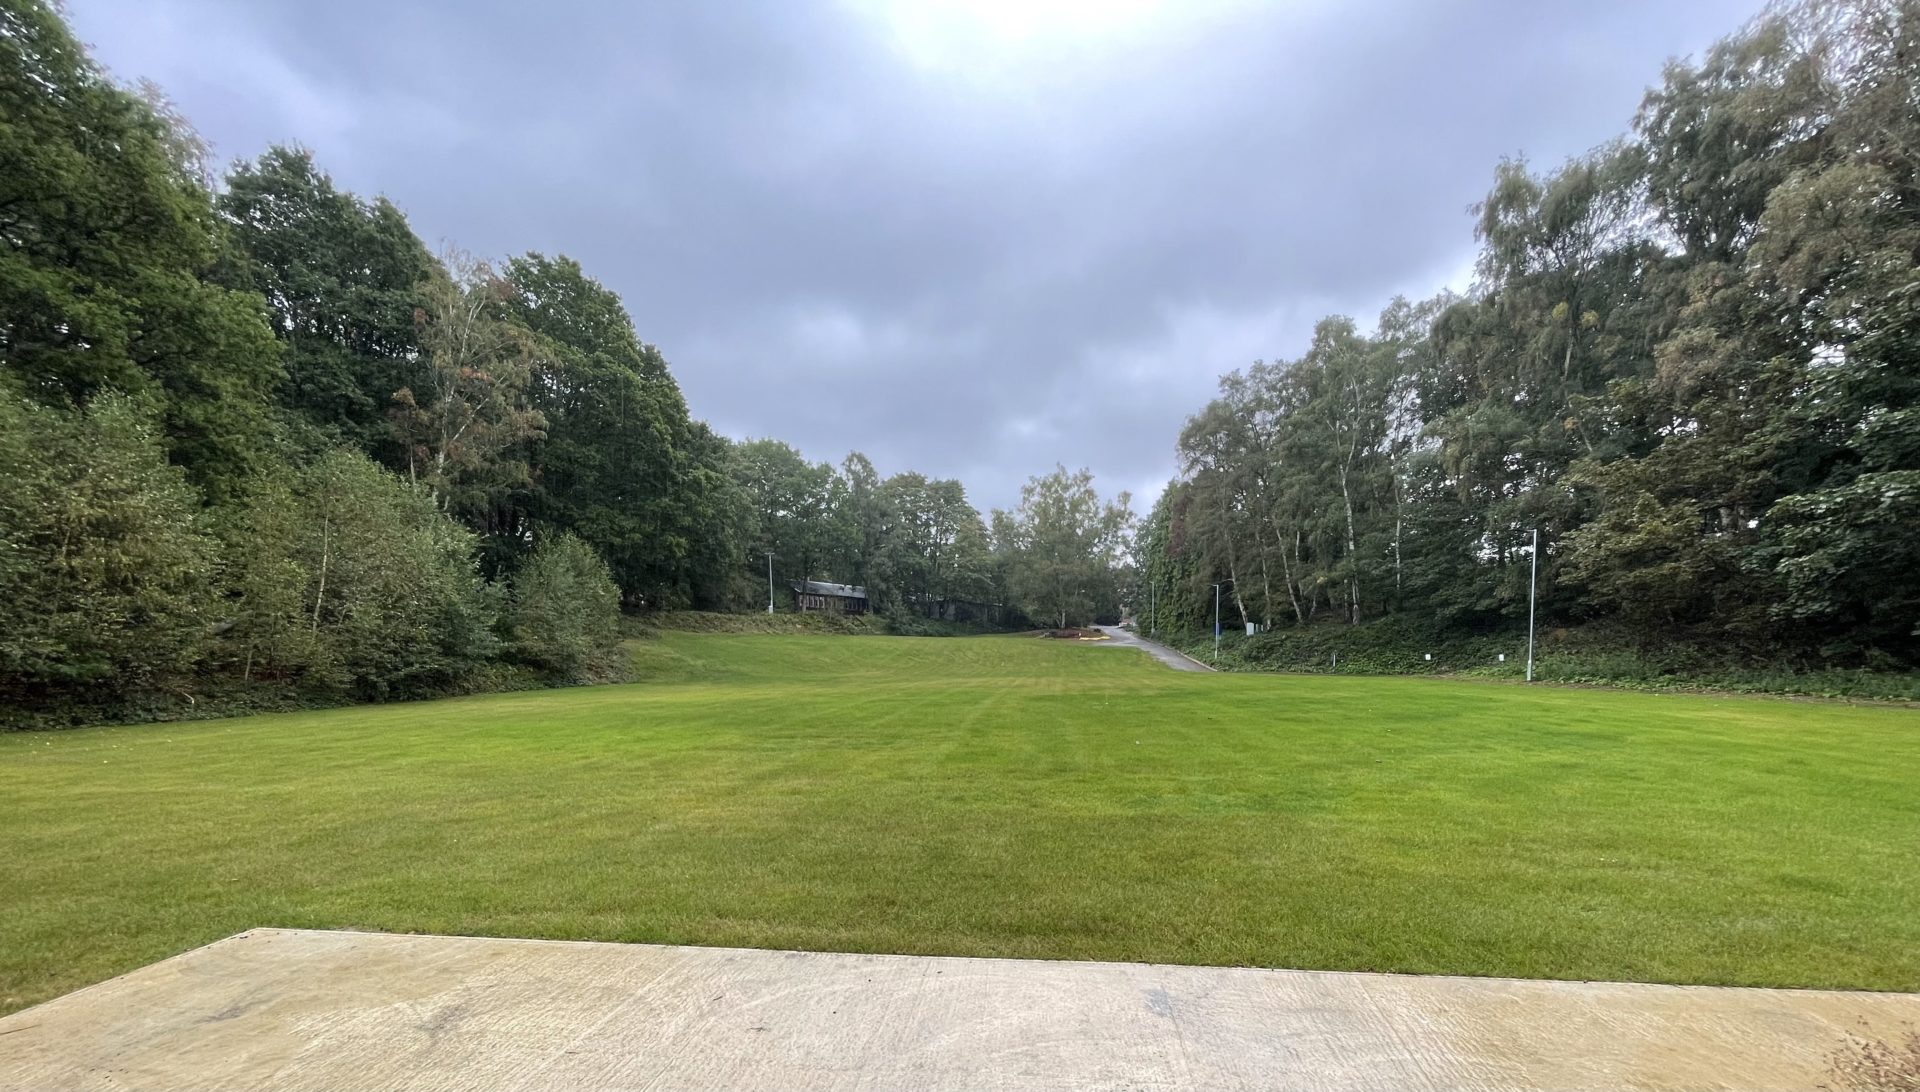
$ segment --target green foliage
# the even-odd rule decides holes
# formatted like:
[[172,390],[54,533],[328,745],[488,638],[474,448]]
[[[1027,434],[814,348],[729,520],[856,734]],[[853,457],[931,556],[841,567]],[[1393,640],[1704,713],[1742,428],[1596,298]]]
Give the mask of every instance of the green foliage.
[[762,601],[756,548],[775,552],[780,583],[811,575],[866,582],[896,625],[931,631],[1001,614],[1005,573],[959,483],[905,473],[883,481],[863,457],[850,457],[845,475],[772,440],[736,445],[692,418],[660,352],[640,339],[621,300],[570,259],[530,253],[497,267],[454,250],[432,257],[394,205],[341,191],[305,150],[281,146],[232,167],[215,195],[205,146],[156,86],[116,87],[44,0],[0,0],[0,397],[6,422],[5,539],[0,684],[34,724],[113,716],[141,719],[524,686],[534,679],[612,678],[617,608],[731,607]]
[[880,476],[871,461],[861,452],[852,452],[842,462],[840,470],[844,491],[838,513],[839,563],[848,573],[851,583],[867,587],[873,608],[884,611],[893,605],[892,556],[885,556],[892,519],[890,499],[884,492]]
[[[1708,639],[1653,636],[1622,619],[1542,629],[1537,635],[1535,679],[1548,683],[1643,690],[1732,692],[1911,702],[1920,701],[1920,671],[1823,667],[1817,655],[1794,660],[1773,649],[1742,647]],[[1524,678],[1526,631],[1508,622],[1478,629],[1408,616],[1393,616],[1355,626],[1330,622],[1300,627],[1283,627],[1251,636],[1228,626],[1216,666],[1225,671],[1371,675],[1447,675],[1481,677],[1517,682]],[[1211,634],[1204,624],[1162,633],[1162,639],[1205,662],[1213,663]]]
[[1034,620],[1062,627],[1096,621],[1118,621],[1119,593],[1129,579],[1117,570],[1128,549],[1134,521],[1129,495],[1123,491],[1111,502],[1104,502],[1093,486],[1093,474],[1085,469],[1070,473],[1061,465],[1051,474],[1030,479],[1023,488],[1020,509],[996,526],[996,547],[1007,557],[1010,590],[1023,611]]
[[[765,555],[773,553],[776,582],[826,577],[829,558],[838,553],[834,515],[842,483],[829,463],[809,463],[801,453],[782,441],[763,439],[740,443],[733,448],[735,482],[748,499],[754,522],[749,534],[748,558],[764,563]],[[777,598],[786,597],[782,588]]]
[[514,576],[507,618],[510,652],[520,660],[571,681],[595,681],[619,676],[622,665],[619,594],[606,563],[581,539],[566,533],[548,537],[533,549]]
[[1174,633],[1198,633],[1211,626],[1210,599],[1203,603],[1195,589],[1201,571],[1196,552],[1187,548],[1184,509],[1191,504],[1191,495],[1176,482],[1169,482],[1140,526],[1134,540],[1134,552],[1138,562],[1133,586],[1128,591],[1127,600],[1133,604],[1137,627],[1143,635],[1157,638]]
[[732,443],[701,421],[690,423],[683,465],[682,489],[686,504],[681,514],[686,530],[687,552],[677,585],[656,605],[708,607],[730,606],[742,600],[737,587],[753,570],[744,547],[750,537],[754,515],[749,499],[733,475]]
[[888,477],[877,489],[878,535],[872,558],[876,607],[897,618],[939,615],[955,602],[982,604],[992,598],[991,571],[993,565],[985,522],[968,500],[962,483],[952,479],[929,479],[919,473],[907,472]]
[[533,522],[572,530],[606,558],[627,601],[635,606],[685,603],[703,595],[719,573],[731,574],[738,546],[717,556],[702,537],[738,538],[729,528],[742,501],[705,466],[707,437],[697,435],[680,392],[657,348],[639,341],[619,297],[592,279],[572,259],[531,254],[510,261],[504,273],[513,290],[507,313],[537,340],[532,404],[546,422],[545,440],[534,447],[533,464],[539,482],[526,504]]
[[[755,522],[748,561],[760,565],[773,553],[777,601],[785,601],[791,580],[822,579],[865,586],[872,609],[893,618],[921,617],[955,619],[998,613],[1002,599],[995,587],[995,563],[985,522],[956,479],[932,479],[911,470],[882,479],[866,456],[852,452],[838,469],[827,463],[809,463],[797,450],[777,440],[755,440],[734,447],[734,477]],[[765,604],[764,575],[739,597],[742,603]]]
[[1852,641],[1898,648],[1920,634],[1920,585],[1912,577],[1917,552],[1913,534],[1920,525],[1920,469],[1865,474],[1842,487],[1792,496],[1776,505],[1772,514],[1780,526],[1781,557],[1776,567],[1785,591],[1778,613],[1790,619],[1830,619]]
[[[880,471],[856,452],[836,468],[771,439],[735,444],[692,418],[660,352],[640,339],[621,300],[569,258],[531,253],[504,264],[429,255],[394,205],[340,191],[305,151],[281,147],[235,166],[213,196],[205,146],[156,87],[117,87],[44,0],[0,0],[0,396],[8,422],[6,582],[5,684],[48,703],[79,695],[154,714],[216,691],[278,688],[291,701],[427,694],[605,671],[585,557],[602,558],[627,608],[758,608],[771,553],[777,602],[803,577],[863,584],[884,625],[905,633],[1031,618],[1050,625],[1145,614],[1164,631],[1205,632],[1218,590],[1226,628],[1317,633],[1324,624],[1417,623],[1439,636],[1500,632],[1527,614],[1534,570],[1548,624],[1623,627],[1655,666],[1661,641],[1729,651],[1712,673],[1898,671],[1920,664],[1920,567],[1906,531],[1920,515],[1920,23],[1907,0],[1818,0],[1774,9],[1694,61],[1670,64],[1624,137],[1548,170],[1505,160],[1475,213],[1479,281],[1468,296],[1392,302],[1369,328],[1340,315],[1322,321],[1301,356],[1235,371],[1179,436],[1180,471],[1134,540],[1131,513],[1064,468],[1029,482],[1018,511],[980,514],[957,481]],[[499,619],[513,573],[541,580],[539,618]],[[1607,650],[1590,674],[1625,678],[1627,653]],[[560,534],[570,561],[528,551]]]
[[210,495],[223,496],[258,463],[268,432],[267,393],[279,376],[278,352],[256,295],[224,289],[208,280],[224,245],[207,191],[177,160],[178,136],[147,102],[108,81],[50,7],[36,0],[0,0],[0,378],[13,391],[51,405],[82,403],[105,391],[120,391],[155,408],[170,456]]
[[789,634],[798,633],[864,635],[880,634],[886,631],[886,619],[873,615],[848,615],[834,612],[780,613],[747,612],[737,613],[694,611],[668,611],[644,616],[642,635],[654,636],[663,631],[702,633],[751,634]]
[[261,484],[229,529],[233,626],[226,639],[228,664],[247,678],[278,679],[295,688],[371,700],[425,695],[458,688],[496,654],[497,590],[481,580],[474,564],[474,535],[447,519],[424,489],[401,480],[358,454],[333,452],[284,480]]
[[1019,626],[1018,622],[979,620],[956,621],[909,613],[900,613],[883,618],[884,633],[891,636],[949,638],[1003,633]]
[[1302,358],[1236,371],[1181,435],[1182,474],[1139,555],[1161,614],[1187,623],[1210,614],[1213,584],[1225,586],[1229,626],[1409,617],[1471,632],[1525,617],[1536,563],[1541,615],[1557,624],[1612,618],[1647,639],[1722,643],[1752,661],[1842,670],[1920,665],[1920,567],[1898,528],[1912,525],[1913,476],[1920,471],[1920,102],[1913,89],[1920,21],[1901,0],[1818,0],[1774,10],[1694,63],[1671,64],[1627,137],[1545,172],[1503,161],[1477,214],[1479,282],[1471,296],[1391,305],[1368,334],[1343,317],[1323,321]]
[[531,388],[541,347],[517,323],[507,320],[515,289],[487,263],[452,250],[443,259],[445,271],[422,284],[416,334],[422,356],[416,382],[395,392],[392,422],[403,449],[408,480],[425,484],[443,509],[459,517],[495,544],[524,538],[523,501],[532,484],[527,445],[544,437],[545,418],[531,403]]
[[415,311],[425,303],[422,289],[437,265],[398,209],[383,198],[368,202],[338,190],[304,150],[276,146],[255,160],[234,166],[216,203],[240,253],[231,277],[237,286],[260,292],[267,301],[273,328],[284,345],[285,376],[276,395],[278,404],[329,443],[358,447],[397,467],[406,464],[391,434],[389,414],[395,392],[419,383]]
[[168,466],[155,429],[146,414],[125,397],[102,395],[84,413],[49,409],[0,392],[0,570],[0,705],[24,711],[68,703],[91,707],[106,706],[144,688],[170,689],[180,686],[207,645],[216,545],[203,529],[197,496],[178,468]]

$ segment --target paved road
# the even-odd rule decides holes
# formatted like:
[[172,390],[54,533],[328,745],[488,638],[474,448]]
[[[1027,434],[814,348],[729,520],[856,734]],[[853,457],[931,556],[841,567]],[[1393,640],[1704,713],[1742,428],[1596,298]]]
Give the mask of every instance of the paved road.
[[1096,626],[1098,630],[1112,639],[1115,644],[1142,649],[1163,663],[1177,670],[1200,672],[1213,672],[1214,668],[1191,658],[1165,645],[1143,638],[1128,630],[1113,626]]
[[262,929],[238,935],[0,1020],[1,1090],[440,1090],[837,1089],[1250,1089],[1409,1092],[1505,1090],[1799,1090],[1820,1085],[1829,1054],[1860,1021],[1884,1039],[1920,1018],[1920,995],[1763,990],[1037,961],[839,954]]

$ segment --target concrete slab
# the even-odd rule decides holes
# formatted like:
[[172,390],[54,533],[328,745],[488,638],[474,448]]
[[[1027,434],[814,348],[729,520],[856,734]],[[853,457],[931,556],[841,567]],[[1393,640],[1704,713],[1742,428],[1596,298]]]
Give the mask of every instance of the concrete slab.
[[261,929],[246,932],[0,1020],[0,1087],[13,1091],[176,1089],[616,1090],[706,1088],[854,1089],[1235,1088],[1338,1090],[1811,1089],[1822,1080],[1827,1056],[1862,1019],[1883,1035],[1920,1018],[1920,995],[1677,987],[1118,964],[838,954]]

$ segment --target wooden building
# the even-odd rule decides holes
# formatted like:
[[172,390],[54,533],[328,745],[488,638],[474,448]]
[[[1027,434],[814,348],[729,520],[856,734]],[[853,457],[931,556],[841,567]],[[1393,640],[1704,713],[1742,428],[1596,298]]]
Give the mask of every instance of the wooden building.
[[820,581],[806,580],[791,583],[796,609],[801,612],[829,612],[858,615],[868,613],[870,605],[865,587]]

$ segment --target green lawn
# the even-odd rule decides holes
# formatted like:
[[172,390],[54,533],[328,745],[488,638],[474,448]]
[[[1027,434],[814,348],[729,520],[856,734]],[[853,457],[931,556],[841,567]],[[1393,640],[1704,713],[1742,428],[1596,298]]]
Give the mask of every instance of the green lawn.
[[670,633],[635,646],[650,683],[204,722],[0,736],[0,1012],[17,1008],[251,926],[271,925],[802,948],[1770,985],[1920,989],[1920,712],[1894,708],[1536,688],[1420,679],[1178,675],[1129,650],[1020,638],[935,639]]

